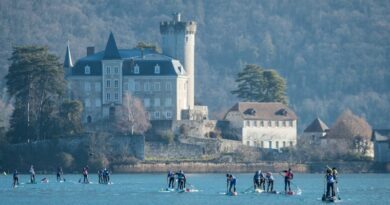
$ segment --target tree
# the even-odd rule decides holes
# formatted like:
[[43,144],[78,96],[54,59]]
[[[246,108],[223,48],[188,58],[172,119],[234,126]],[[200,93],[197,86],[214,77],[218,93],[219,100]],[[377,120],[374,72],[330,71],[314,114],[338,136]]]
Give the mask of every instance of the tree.
[[370,140],[372,132],[371,126],[363,119],[353,114],[350,110],[346,110],[339,116],[335,123],[331,128],[327,136],[328,139],[335,142],[337,148],[339,148],[335,150],[340,153],[356,153],[363,156],[368,156],[372,155],[372,144]]
[[11,62],[6,79],[7,90],[10,97],[14,99],[14,105],[15,109],[12,114],[10,122],[10,129],[7,135],[15,142],[25,141],[29,139],[34,140],[44,139],[50,136],[49,127],[54,123],[53,120],[57,110],[60,99],[64,93],[65,89],[65,84],[62,67],[57,56],[49,53],[47,47],[31,46],[13,47],[12,57],[9,59]]
[[83,109],[82,103],[81,102],[77,100],[72,100],[74,101],[64,101],[61,105],[59,111],[59,115],[61,119],[61,126],[64,133],[69,134],[76,134],[81,132],[82,130],[81,116]]
[[123,101],[121,106],[117,109],[115,119],[115,127],[119,130],[124,133],[130,133],[132,134],[137,133],[142,134],[147,131],[150,126],[151,126],[149,120],[148,115],[143,106],[141,101],[137,98],[132,96],[127,92],[123,97]]
[[256,65],[247,65],[242,72],[239,72],[235,81],[238,84],[237,89],[232,91],[232,94],[238,95],[236,96],[246,101],[259,102],[281,102],[287,104],[286,88],[286,84],[284,79],[274,70],[265,70],[260,67]]

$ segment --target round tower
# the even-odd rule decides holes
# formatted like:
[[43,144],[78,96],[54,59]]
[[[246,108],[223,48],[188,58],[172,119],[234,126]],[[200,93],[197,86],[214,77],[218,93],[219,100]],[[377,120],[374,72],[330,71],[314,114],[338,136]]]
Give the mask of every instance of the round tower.
[[171,21],[165,21],[160,23],[160,32],[162,36],[162,48],[163,54],[170,56],[177,59],[181,62],[185,69],[188,76],[187,97],[188,108],[193,109],[194,107],[194,73],[195,51],[195,42],[196,26],[197,28],[196,22],[192,21],[185,22],[181,21],[181,13],[174,13]]

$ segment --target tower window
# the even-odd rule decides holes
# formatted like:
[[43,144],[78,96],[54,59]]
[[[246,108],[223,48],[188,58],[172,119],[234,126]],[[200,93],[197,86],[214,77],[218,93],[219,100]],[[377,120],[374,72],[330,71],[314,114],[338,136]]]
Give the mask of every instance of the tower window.
[[118,93],[115,93],[115,100],[118,100],[119,98]]
[[86,65],[88,66],[85,66],[84,70],[85,74],[90,74],[90,66]]
[[155,111],[154,114],[155,119],[160,119],[160,112],[159,111]]
[[106,69],[106,74],[110,74],[110,70],[111,70],[109,66],[107,66]]
[[110,98],[110,93],[107,93],[106,96],[106,100],[109,101],[110,101],[111,97]]
[[139,74],[140,70],[139,72],[139,67],[137,63],[134,68],[134,74]]
[[114,71],[116,75],[119,71],[119,68],[118,67],[114,67]]
[[114,83],[115,88],[118,88],[119,82],[118,84],[118,80],[115,80]]
[[157,63],[154,69],[154,73],[156,74],[160,74],[160,67]]
[[110,80],[107,80],[106,83],[106,88],[110,88]]

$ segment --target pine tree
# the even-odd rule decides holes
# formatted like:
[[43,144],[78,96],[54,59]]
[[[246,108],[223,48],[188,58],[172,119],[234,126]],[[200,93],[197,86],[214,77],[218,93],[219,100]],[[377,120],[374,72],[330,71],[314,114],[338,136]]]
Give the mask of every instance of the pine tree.
[[15,142],[44,139],[50,136],[48,127],[52,126],[52,119],[58,110],[60,99],[64,93],[65,89],[65,84],[62,67],[59,62],[59,58],[54,55],[48,53],[48,47],[30,46],[13,47],[12,57],[9,59],[11,62],[6,79],[7,90],[10,97],[14,98],[15,109],[11,117],[9,134],[7,135],[11,138],[10,142]]
[[235,81],[238,85],[237,84],[237,89],[232,91],[232,94],[235,94],[239,98],[245,101],[256,102],[281,102],[287,104],[286,88],[286,84],[284,79],[274,70],[265,70],[260,67],[256,65],[247,65],[242,72],[239,72]]

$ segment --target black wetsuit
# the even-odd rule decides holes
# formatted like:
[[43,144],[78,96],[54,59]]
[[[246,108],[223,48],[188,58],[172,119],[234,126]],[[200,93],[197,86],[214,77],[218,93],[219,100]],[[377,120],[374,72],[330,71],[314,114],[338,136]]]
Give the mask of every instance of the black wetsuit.
[[14,187],[19,184],[18,177],[18,173],[16,170],[13,174],[13,185]]
[[62,168],[58,168],[57,171],[57,181],[61,181],[63,173]]
[[335,189],[334,184],[335,180],[333,175],[331,174],[333,173],[327,173],[326,178],[327,182],[327,186],[326,197],[330,197],[330,190],[332,194],[332,197],[336,196],[335,195]]
[[186,178],[184,174],[185,173],[176,173],[178,180],[178,188],[179,190],[183,190],[185,188],[186,184]]
[[260,173],[256,172],[253,179],[254,183],[254,189],[260,188],[260,182],[261,180]]
[[174,185],[175,177],[173,172],[169,172],[167,176],[168,180],[168,188],[174,188]]
[[284,179],[285,185],[285,192],[287,192],[287,187],[288,187],[289,192],[291,192],[291,186],[290,188],[291,181],[293,178],[293,173],[290,171],[285,171],[285,181]]

